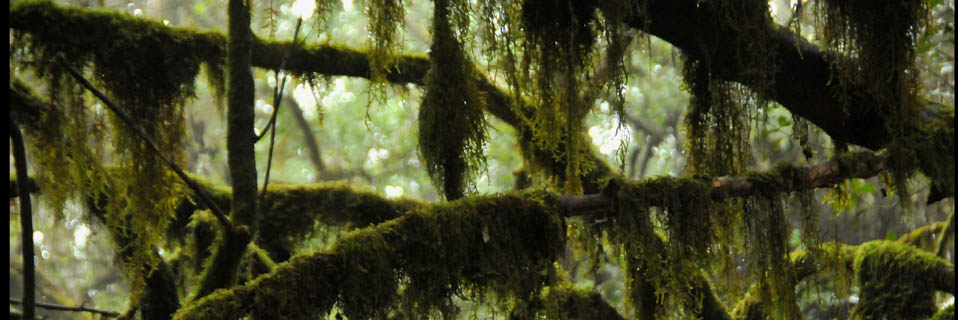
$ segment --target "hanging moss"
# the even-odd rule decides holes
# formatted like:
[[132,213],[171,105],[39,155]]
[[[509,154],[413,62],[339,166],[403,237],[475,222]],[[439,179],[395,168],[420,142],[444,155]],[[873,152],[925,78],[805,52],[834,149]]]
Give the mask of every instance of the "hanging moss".
[[[690,312],[705,312],[701,294],[707,291],[700,282],[702,269],[711,263],[711,252],[722,243],[715,236],[722,217],[714,216],[708,185],[697,179],[660,178],[638,183],[629,183],[618,180],[611,180],[603,192],[617,199],[617,212],[609,229],[609,240],[615,247],[626,274],[629,303],[640,319],[651,319],[665,317],[668,310],[684,309]],[[659,234],[657,227],[662,228],[663,232]]]
[[[894,185],[900,195],[908,195],[906,180],[913,174],[922,155],[914,148],[918,145],[915,141],[921,107],[918,97],[920,92],[919,73],[915,63],[915,45],[930,16],[926,1],[867,3],[856,1],[845,1],[832,0],[818,2],[819,19],[823,21],[824,42],[827,48],[840,52],[845,59],[837,59],[832,68],[835,78],[841,85],[836,88],[855,88],[834,93],[842,100],[851,102],[850,95],[857,94],[873,97],[877,103],[866,107],[884,119],[891,141],[887,147],[892,155],[890,160]],[[901,196],[903,208],[908,208],[908,196]]]
[[390,69],[395,67],[397,52],[401,49],[402,43],[400,35],[405,25],[405,13],[402,0],[366,0],[364,12],[368,18],[369,42],[370,49],[368,58],[370,69],[370,75],[371,85],[378,87],[377,91],[370,91],[370,93],[378,93],[377,98],[385,104],[385,89],[386,75]]
[[[602,86],[614,97],[619,96],[624,77],[620,67],[624,65],[621,58],[613,64],[611,76],[603,76],[601,83],[591,83],[592,74],[600,62],[593,56],[602,43],[611,51],[620,50],[629,43],[622,43],[621,19],[626,15],[599,15],[594,1],[535,1],[514,0],[510,1],[479,1],[479,25],[484,45],[483,55],[487,57],[490,67],[504,72],[515,101],[525,101],[528,97],[535,101],[531,109],[522,104],[514,104],[513,108],[520,121],[528,125],[527,132],[522,133],[534,146],[527,148],[541,151],[523,153],[524,157],[532,156],[549,161],[542,162],[527,158],[529,164],[539,166],[543,163],[561,164],[562,168],[533,168],[549,175],[566,194],[581,194],[587,186],[598,192],[595,181],[583,181],[594,169],[589,141],[580,139],[583,132],[583,118],[595,104],[593,91],[598,92]],[[623,12],[631,11],[631,5],[623,5]],[[620,110],[618,101],[611,101],[616,110]]]
[[[485,157],[483,151],[486,135],[486,124],[483,116],[484,102],[475,83],[476,75],[462,48],[462,42],[455,37],[450,20],[464,15],[467,9],[465,1],[454,2],[448,1],[436,1],[433,20],[433,42],[430,53],[431,68],[426,78],[426,86],[419,112],[419,155],[425,164],[430,178],[448,201],[461,198],[485,165]],[[457,23],[457,27],[462,28],[462,21],[452,20]]]
[[[689,152],[685,173],[717,176],[740,174],[747,168],[750,151],[749,145],[751,122],[756,120],[757,109],[765,108],[766,102],[765,97],[773,86],[776,71],[774,50],[770,49],[768,1],[750,0],[746,1],[732,1],[700,2],[701,10],[708,11],[710,17],[734,23],[720,23],[726,30],[716,30],[716,34],[735,35],[731,41],[735,49],[732,57],[698,56],[685,55],[683,74],[684,82],[691,94],[691,101],[685,123],[687,137],[686,148]],[[742,85],[718,79],[714,74],[725,66],[712,63],[724,60],[740,61],[734,65],[748,65],[748,69],[736,71],[744,79],[749,79],[748,83],[758,83],[763,85],[747,88]],[[714,50],[706,48],[704,53]]]
[[853,312],[855,319],[879,319],[889,316],[895,316],[901,319],[925,319],[935,314],[934,293],[939,281],[953,281],[953,272],[947,277],[939,270],[953,270],[953,265],[942,259],[938,258],[932,253],[924,252],[913,247],[891,241],[872,241],[859,246],[854,265],[856,280],[860,288],[860,301]]
[[[38,96],[18,77],[12,77],[10,86],[11,92],[11,116],[24,128],[27,143],[32,155],[31,163],[36,166],[34,177],[39,188],[43,190],[42,196],[49,200],[56,217],[62,219],[62,211],[67,200],[85,197],[95,197],[106,192],[108,179],[105,170],[101,165],[96,154],[90,147],[88,137],[95,136],[91,124],[98,123],[97,119],[92,119],[81,104],[73,104],[71,100],[63,101],[64,97],[51,96],[49,100]],[[50,80],[50,85],[58,85],[60,81]]]
[[790,229],[786,220],[783,200],[777,197],[757,196],[746,200],[744,209],[746,238],[745,242],[751,277],[761,283],[759,294],[763,301],[769,301],[766,305],[766,312],[775,318],[786,319],[799,319],[800,315],[794,290],[796,282],[793,272],[789,267],[787,238]]
[[[11,6],[11,27],[15,30],[13,47],[22,49],[24,53],[15,63],[31,68],[49,84],[48,93],[54,105],[63,105],[70,116],[56,120],[52,114],[42,128],[54,131],[47,135],[50,139],[59,139],[68,147],[60,150],[55,143],[43,143],[45,149],[63,151],[43,152],[41,163],[55,164],[65,169],[44,170],[45,174],[55,174],[62,192],[54,192],[54,206],[58,206],[78,189],[97,194],[107,189],[107,182],[112,193],[104,207],[107,213],[122,221],[128,216],[137,216],[126,225],[110,226],[135,235],[139,246],[146,248],[157,243],[171,220],[180,193],[185,190],[182,184],[140,137],[104,107],[94,111],[86,100],[84,90],[69,76],[58,62],[63,62],[78,70],[88,70],[94,83],[103,89],[109,98],[133,118],[158,144],[162,152],[178,162],[183,160],[184,127],[182,104],[193,95],[194,80],[203,61],[217,61],[222,52],[209,40],[217,36],[178,28],[168,28],[161,23],[105,10],[89,10],[62,6],[46,1],[23,1]],[[81,151],[91,138],[99,145],[113,144],[116,148],[117,162],[120,166],[115,179],[107,179],[101,174],[94,180],[90,176],[103,160],[99,151]],[[95,132],[90,129],[90,123],[112,132]],[[104,113],[112,126],[103,126]],[[63,163],[79,163],[64,167]],[[101,141],[108,136],[111,141]]]
[[748,164],[750,145],[749,140],[749,113],[748,98],[742,96],[744,88],[739,85],[712,78],[711,66],[706,61],[691,59],[687,57],[683,71],[685,84],[691,93],[690,109],[685,119],[685,127],[687,139],[685,146],[689,153],[685,171],[691,175],[706,175],[717,176],[732,175],[744,172]]

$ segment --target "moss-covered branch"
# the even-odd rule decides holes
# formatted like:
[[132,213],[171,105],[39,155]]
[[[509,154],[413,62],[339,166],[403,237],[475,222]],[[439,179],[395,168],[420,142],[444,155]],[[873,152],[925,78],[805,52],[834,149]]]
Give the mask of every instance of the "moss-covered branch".
[[[784,163],[769,172],[751,173],[745,176],[727,176],[712,178],[704,177],[688,178],[661,177],[632,183],[631,194],[616,196],[641,197],[647,206],[661,206],[666,199],[661,195],[672,194],[686,190],[682,187],[691,184],[701,184],[708,187],[702,191],[707,193],[706,197],[715,201],[734,197],[746,197],[758,195],[780,194],[831,186],[849,178],[865,178],[875,176],[887,167],[888,151],[883,150],[874,153],[866,151],[844,154],[837,159],[806,167],[795,167]],[[614,212],[614,195],[602,193],[580,196],[567,195],[559,197],[560,206],[565,216],[600,215]]]
[[[904,237],[895,242],[880,240],[873,241],[857,246],[834,243],[825,243],[819,251],[798,250],[790,254],[793,273],[798,281],[820,272],[827,271],[842,273],[854,273],[856,284],[862,288],[862,301],[855,311],[860,315],[868,314],[877,316],[886,315],[908,315],[923,319],[934,313],[931,296],[936,291],[954,293],[954,266],[946,260],[937,257],[932,253],[920,250],[911,242],[916,239]],[[733,314],[735,318],[745,320],[762,319],[766,317],[766,303],[759,298],[757,285],[753,285],[749,292],[740,302]],[[930,229],[940,229],[941,223],[937,223],[917,229],[915,233],[922,233]]]
[[[236,318],[247,315],[257,318],[303,318],[327,313],[337,303],[348,318],[363,319],[400,308],[420,314],[447,312],[451,297],[462,294],[481,296],[484,291],[524,299],[538,293],[543,286],[551,282],[553,262],[564,249],[565,232],[562,220],[547,203],[536,199],[542,196],[531,194],[505,194],[507,195],[473,197],[416,211],[385,223],[353,231],[342,238],[332,251],[298,255],[268,274],[244,285],[220,291],[189,305],[178,312],[176,319]],[[404,284],[399,297],[400,280]]]

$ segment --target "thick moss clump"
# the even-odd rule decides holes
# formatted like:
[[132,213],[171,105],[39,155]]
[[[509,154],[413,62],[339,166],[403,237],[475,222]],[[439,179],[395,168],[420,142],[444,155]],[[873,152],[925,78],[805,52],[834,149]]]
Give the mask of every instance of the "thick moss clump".
[[[854,263],[855,278],[861,289],[861,299],[854,311],[855,319],[879,319],[892,315],[905,319],[925,319],[935,314],[934,293],[941,285],[937,282],[946,281],[953,281],[953,265],[931,253],[921,251],[911,246],[891,241],[880,240],[866,243],[859,247]],[[942,270],[951,270],[950,275]],[[950,290],[955,290],[953,284]]]
[[281,251],[287,254],[273,257],[283,261],[288,259],[294,244],[303,240],[317,225],[338,226],[348,229],[363,227],[397,218],[407,211],[427,205],[419,201],[407,199],[387,199],[375,192],[352,187],[343,182],[328,182],[330,183],[299,185],[271,185],[261,206],[262,216],[259,220],[260,236],[264,243],[264,248],[273,253]]
[[417,210],[385,223],[352,231],[344,236],[330,252],[297,255],[271,272],[244,285],[228,290],[220,290],[180,310],[175,319],[236,318],[249,315],[256,319],[288,318],[293,319],[313,319],[318,314],[327,314],[335,304],[350,319],[383,318],[398,310],[407,310],[421,318],[437,314],[451,315],[450,298],[465,295],[480,297],[487,293],[506,298],[529,299],[553,281],[553,262],[565,248],[564,225],[554,208],[544,204],[549,196],[540,194],[507,194],[495,196],[474,197]]
[[484,102],[475,82],[477,77],[471,63],[466,57],[461,41],[456,38],[451,20],[464,29],[463,22],[452,20],[465,18],[468,6],[463,2],[445,0],[435,2],[433,22],[433,41],[430,53],[431,68],[426,78],[426,86],[419,112],[419,155],[425,164],[430,177],[447,200],[453,200],[463,197],[467,188],[485,164],[485,157],[483,151],[486,135],[486,124],[483,116]]

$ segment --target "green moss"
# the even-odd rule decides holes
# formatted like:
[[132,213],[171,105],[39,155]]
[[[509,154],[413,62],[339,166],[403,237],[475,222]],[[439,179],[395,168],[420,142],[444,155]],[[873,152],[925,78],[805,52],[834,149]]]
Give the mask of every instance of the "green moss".
[[555,209],[545,203],[552,203],[551,195],[539,193],[472,197],[417,210],[382,224],[355,230],[345,235],[330,252],[297,255],[267,274],[234,289],[218,291],[185,307],[177,314],[176,319],[232,318],[249,315],[255,318],[313,318],[318,314],[327,314],[335,304],[350,319],[381,318],[398,309],[409,310],[420,317],[451,312],[447,307],[454,296],[467,295],[481,297],[488,293],[504,298],[525,299],[535,295],[554,278],[553,262],[565,248],[563,224]]
[[367,190],[352,187],[344,182],[328,182],[330,183],[299,185],[271,185],[261,206],[262,214],[260,221],[260,236],[263,241],[264,248],[271,252],[287,252],[279,256],[273,255],[275,259],[286,260],[288,256],[282,257],[293,251],[293,245],[305,239],[316,225],[341,226],[347,229],[363,227],[396,218],[415,208],[426,206],[422,202],[403,198],[390,200],[377,193]]
[[953,269],[953,265],[942,259],[938,258],[932,253],[924,252],[913,247],[896,242],[880,240],[866,243],[859,247],[854,263],[854,269],[861,294],[861,299],[854,311],[855,319],[878,319],[889,316],[895,316],[904,319],[926,319],[935,313],[934,297],[937,281],[951,281],[951,277],[945,278],[940,270]]
[[942,221],[917,228],[897,239],[897,242],[915,247],[922,250],[933,252],[936,248],[938,241],[938,235],[946,226],[946,222]]
[[[158,144],[162,152],[180,164],[183,160],[184,128],[182,104],[194,94],[194,80],[203,61],[221,61],[222,49],[215,45],[217,36],[181,28],[170,28],[157,21],[149,21],[112,11],[66,7],[45,1],[22,1],[11,6],[11,27],[14,32],[13,48],[19,52],[15,64],[31,68],[47,82],[51,106],[56,106],[44,115],[45,119],[38,128],[48,132],[38,134],[41,168],[54,168],[43,173],[55,175],[58,187],[50,188],[55,208],[78,191],[96,195],[112,190],[104,209],[109,216],[106,221],[126,221],[124,225],[111,225],[120,232],[134,234],[138,245],[147,248],[159,243],[170,221],[184,187],[179,180],[129,127],[104,108],[90,108],[83,89],[67,75],[59,62],[89,73],[94,84],[103,89],[110,99],[133,118]],[[90,137],[101,145],[112,144],[116,149],[115,161],[121,168],[108,180],[99,164],[106,161],[99,152],[87,150]],[[94,131],[92,127],[108,129],[108,133]],[[58,111],[70,116],[57,115]]]
[[[696,290],[702,268],[711,264],[712,252],[721,243],[716,236],[722,218],[713,213],[709,185],[697,179],[658,178],[638,183],[628,183],[618,180],[611,180],[604,192],[618,199],[616,215],[609,230],[610,242],[614,243],[620,260],[626,273],[629,304],[641,318],[665,317],[666,311],[681,308],[688,310],[702,310],[702,290]],[[655,227],[661,227],[663,231],[660,235]]]
[[450,20],[464,15],[466,3],[447,1],[436,1],[433,20],[433,41],[430,53],[431,68],[426,78],[426,85],[419,113],[419,155],[425,164],[429,176],[447,200],[454,200],[462,197],[475,178],[482,171],[485,164],[485,157],[483,152],[486,136],[486,125],[483,114],[484,102],[475,82],[477,76],[462,47],[462,43],[454,34]]

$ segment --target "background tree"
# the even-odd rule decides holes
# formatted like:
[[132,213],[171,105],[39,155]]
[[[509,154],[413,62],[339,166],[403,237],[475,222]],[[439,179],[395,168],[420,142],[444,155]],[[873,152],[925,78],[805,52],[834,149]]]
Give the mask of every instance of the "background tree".
[[[938,311],[953,298],[954,160],[953,2],[866,3],[829,0],[809,1],[365,1],[274,2],[158,0],[141,2],[81,1],[62,3],[19,1],[11,4],[11,119],[24,132],[30,180],[11,178],[11,187],[37,194],[34,230],[21,230],[21,201],[11,201],[11,297],[20,296],[31,268],[20,260],[21,234],[37,245],[36,300],[70,307],[84,315],[111,316],[87,310],[90,305],[145,319],[294,318],[405,318],[446,317],[703,319],[953,317],[953,307]],[[30,305],[11,303],[11,316]],[[55,318],[77,315],[40,312]]]

